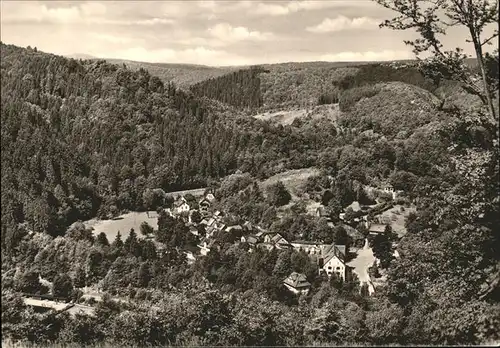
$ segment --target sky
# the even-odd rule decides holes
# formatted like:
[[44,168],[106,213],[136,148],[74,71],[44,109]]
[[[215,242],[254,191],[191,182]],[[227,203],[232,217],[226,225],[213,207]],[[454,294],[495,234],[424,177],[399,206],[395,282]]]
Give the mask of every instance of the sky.
[[[42,51],[63,55],[84,54],[102,58],[115,58],[149,62],[198,64],[216,66],[312,61],[369,61],[407,59],[414,57],[410,47],[403,44],[404,40],[415,38],[416,34],[409,31],[394,31],[377,27],[384,20],[394,17],[394,13],[369,0],[353,0],[235,1],[231,0],[203,1],[20,1],[1,0],[1,39],[3,43],[35,47]],[[465,32],[454,29],[448,33],[444,42],[452,48],[459,46],[465,48],[467,53],[473,54],[472,45],[465,43]]]

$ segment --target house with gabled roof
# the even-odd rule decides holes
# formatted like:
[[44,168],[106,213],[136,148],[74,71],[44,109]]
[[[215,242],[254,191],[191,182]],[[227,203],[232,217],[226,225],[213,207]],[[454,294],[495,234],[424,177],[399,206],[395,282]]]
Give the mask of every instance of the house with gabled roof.
[[207,200],[211,203],[214,201],[215,201],[215,197],[213,193],[210,192],[206,194],[204,198]]
[[291,248],[292,246],[281,234],[277,233],[268,233],[263,236],[265,237],[264,238],[263,243],[268,245],[264,245],[269,248],[269,247],[274,248],[274,247],[278,249]]
[[264,231],[259,228],[259,232],[258,232],[254,235],[259,239],[263,239],[265,235],[267,232]]
[[206,216],[209,214],[209,210],[211,206],[211,202],[208,199],[204,198],[199,202],[199,209],[202,216]]
[[226,227],[226,225],[225,224],[214,219],[210,219],[207,225],[206,226],[206,232],[208,236],[212,236],[215,232],[219,231],[223,231]]
[[250,235],[248,236],[242,236],[240,240],[244,243],[248,243],[251,247],[255,247],[258,243],[258,238],[255,236]]
[[316,216],[320,218],[326,218],[327,220],[331,220],[330,214],[327,209],[323,206],[319,206],[316,210]]
[[339,245],[331,244],[323,249],[320,257],[318,261],[320,272],[324,271],[330,277],[335,274],[345,281],[348,268],[345,261],[346,253],[346,245]]
[[283,282],[284,286],[291,291],[296,294],[307,294],[311,286],[311,285],[307,280],[305,275],[296,272],[292,272]]
[[196,236],[200,235],[199,234],[199,232],[196,226],[192,225],[190,225],[189,228],[189,232]]
[[386,224],[370,224],[369,228],[368,229],[370,235],[376,235],[385,233]]
[[206,224],[207,229],[208,228],[214,226],[215,223],[216,225],[216,219],[214,218],[209,218]]
[[247,251],[252,252],[259,244],[259,238],[254,235],[249,235],[245,236],[241,236],[240,241],[243,243],[247,243],[249,247],[249,250]]
[[181,197],[174,201],[173,206],[173,210],[174,214],[180,214],[185,213],[190,211],[190,207],[185,198],[181,196]]
[[217,248],[221,245],[219,243],[217,240],[210,238],[205,238],[197,245],[199,249],[200,247],[200,253],[202,256],[206,256],[214,247]]
[[214,212],[213,217],[214,218],[218,220],[222,219],[223,218],[225,214],[222,212],[218,210]]
[[243,225],[243,228],[248,231],[252,231],[253,230],[253,226],[251,222],[250,221],[246,221]]

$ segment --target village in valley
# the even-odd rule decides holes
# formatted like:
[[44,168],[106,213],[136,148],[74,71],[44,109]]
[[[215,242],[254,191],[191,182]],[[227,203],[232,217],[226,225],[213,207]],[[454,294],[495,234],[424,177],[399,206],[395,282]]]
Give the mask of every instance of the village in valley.
[[[404,206],[395,202],[398,197],[402,195],[404,191],[396,191],[389,183],[382,188],[366,188],[380,192],[386,197],[387,201],[364,207],[355,201],[338,215],[337,223],[345,229],[353,242],[349,245],[326,243],[320,240],[288,240],[278,232],[272,232],[248,221],[241,224],[225,224],[225,212],[216,209],[216,200],[213,190],[207,189],[197,202],[193,195],[188,193],[189,201],[184,195],[178,195],[170,208],[164,210],[170,217],[184,221],[190,233],[197,237],[199,241],[196,248],[183,251],[189,263],[193,263],[197,258],[207,256],[210,251],[216,249],[221,250],[222,244],[219,240],[221,234],[231,234],[236,236],[236,243],[244,243],[248,248],[248,253],[260,247],[269,251],[274,250],[292,249],[305,252],[317,266],[319,274],[324,273],[329,277],[334,276],[344,281],[353,280],[353,275],[359,279],[360,286],[365,285],[370,295],[375,291],[375,285],[378,280],[373,280],[369,274],[369,269],[380,262],[373,254],[369,243],[378,235],[390,234],[395,241],[404,234],[404,220],[410,210],[405,210]],[[293,272],[283,280],[283,284],[287,289],[296,294],[307,293],[311,285],[304,274]],[[326,218],[329,227],[333,229],[335,225],[328,208],[321,205],[313,211],[317,218]],[[397,243],[392,243],[392,257],[398,258]],[[155,243],[160,254],[165,249],[161,243]],[[393,229],[394,222],[399,219],[400,224]],[[146,237],[154,240],[153,234]]]
[[[312,219],[326,221],[330,234],[334,234],[335,228],[341,228],[346,235],[346,243],[326,243],[322,240],[307,240],[302,233],[300,239],[287,240],[283,233],[275,232],[248,221],[234,223],[238,220],[224,212],[216,197],[216,190],[211,188],[160,194],[162,202],[155,211],[135,212],[83,225],[74,224],[69,230],[82,228],[99,240],[104,234],[109,241],[120,239],[122,234],[113,223],[124,220],[123,216],[134,214],[134,220],[122,222],[121,227],[130,225],[139,226],[140,233],[135,233],[133,226],[128,233],[123,233],[123,237],[127,239],[133,234],[154,244],[159,259],[170,249],[159,236],[156,229],[160,224],[160,219],[169,219],[184,226],[185,238],[191,242],[173,246],[184,257],[188,265],[208,256],[212,252],[221,252],[228,239],[250,253],[259,250],[272,251],[293,250],[306,254],[316,269],[318,275],[323,275],[328,279],[334,278],[341,282],[359,281],[359,291],[366,296],[371,295],[376,291],[376,286],[384,284],[384,269],[379,267],[381,261],[372,250],[374,243],[384,244],[386,249],[384,258],[398,258],[397,242],[405,233],[405,220],[409,213],[415,211],[402,191],[395,191],[391,184],[387,184],[379,188],[366,186],[362,189],[374,198],[372,205],[362,205],[356,200],[342,210],[337,216],[333,216],[329,207],[317,202],[325,192],[315,197],[306,197],[310,205],[308,212]],[[56,312],[67,311],[72,315],[83,312],[93,316],[94,310],[92,303],[102,301],[105,292],[99,284],[89,287],[82,288],[82,295],[79,301],[64,304],[67,300],[57,299],[50,295],[37,295],[25,294],[24,303],[38,310],[52,309]],[[294,271],[282,278],[282,287],[297,296],[307,295],[312,286],[305,274]],[[116,301],[129,301],[119,296],[113,296]],[[41,282],[46,282],[49,289],[53,286],[50,282],[40,279]]]

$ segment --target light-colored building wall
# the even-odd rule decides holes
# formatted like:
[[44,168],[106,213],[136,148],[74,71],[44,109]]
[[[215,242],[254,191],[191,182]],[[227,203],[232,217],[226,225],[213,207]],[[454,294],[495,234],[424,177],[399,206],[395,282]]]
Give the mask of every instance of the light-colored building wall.
[[326,272],[328,276],[332,276],[333,273],[335,273],[344,280],[345,280],[346,272],[346,268],[344,263],[336,256],[334,256],[323,265],[322,269]]

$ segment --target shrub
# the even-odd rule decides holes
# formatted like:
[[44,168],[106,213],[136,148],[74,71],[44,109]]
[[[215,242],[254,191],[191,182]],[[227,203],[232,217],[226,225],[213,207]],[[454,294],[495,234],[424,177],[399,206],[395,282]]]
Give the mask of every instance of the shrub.
[[72,295],[73,291],[73,284],[70,277],[66,274],[61,274],[57,276],[56,276],[53,283],[53,295],[57,297],[68,297]]
[[269,187],[267,191],[268,195],[268,199],[272,205],[276,206],[277,207],[285,205],[289,203],[291,199],[291,195],[290,194],[284,185],[281,181],[278,181],[277,183]]

